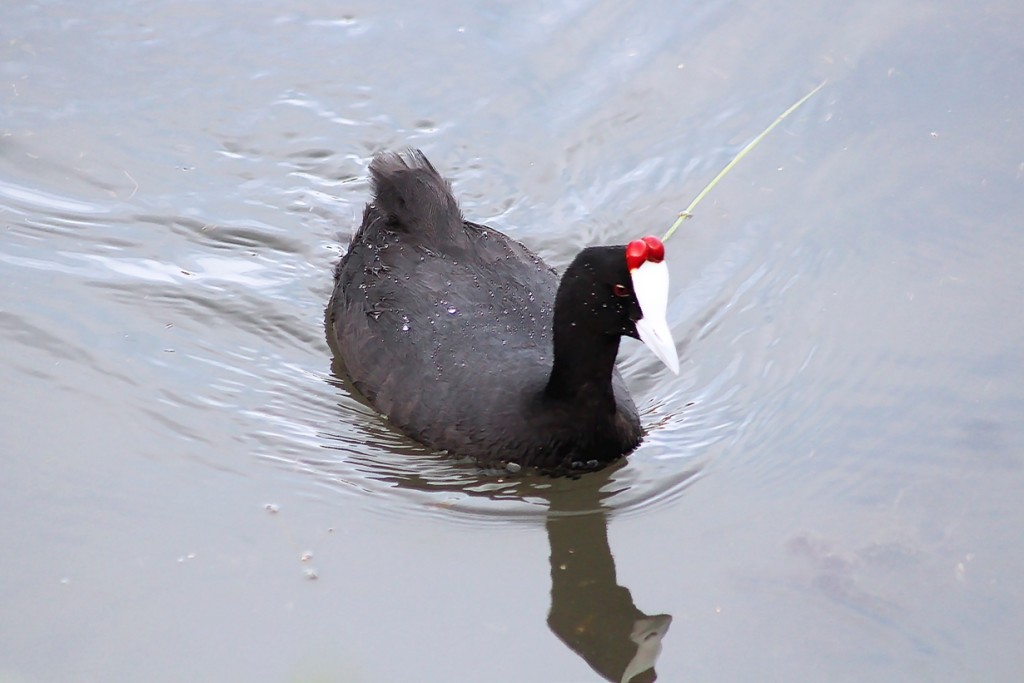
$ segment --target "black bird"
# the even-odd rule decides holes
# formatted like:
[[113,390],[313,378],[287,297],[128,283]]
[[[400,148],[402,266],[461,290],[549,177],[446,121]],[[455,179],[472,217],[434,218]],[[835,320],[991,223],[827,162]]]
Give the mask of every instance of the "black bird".
[[381,152],[369,164],[374,197],[365,209],[361,225],[335,272],[335,289],[327,311],[329,334],[355,388],[399,430],[429,447],[476,459],[480,464],[536,468],[557,474],[599,469],[635,449],[643,437],[637,410],[614,363],[622,335],[641,339],[674,372],[678,372],[677,354],[666,321],[668,274],[662,242],[651,236],[619,246],[588,247],[579,253],[561,277],[522,244],[493,229],[465,220],[446,180],[417,149],[401,154]]

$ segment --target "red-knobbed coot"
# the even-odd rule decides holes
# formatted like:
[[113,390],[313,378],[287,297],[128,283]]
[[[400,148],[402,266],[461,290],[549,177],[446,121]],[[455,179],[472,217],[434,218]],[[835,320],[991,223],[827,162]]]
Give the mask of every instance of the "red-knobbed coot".
[[677,354],[665,319],[669,278],[661,241],[649,236],[626,245],[589,247],[579,253],[559,280],[557,274],[522,244],[491,228],[465,220],[448,184],[419,150],[378,154],[369,165],[374,197],[364,210],[362,223],[335,272],[335,288],[327,317],[341,360],[356,389],[399,430],[427,446],[476,459],[485,465],[508,464],[559,473],[598,469],[631,452],[642,439],[638,412],[615,365],[621,335],[642,339],[673,372],[678,372]]

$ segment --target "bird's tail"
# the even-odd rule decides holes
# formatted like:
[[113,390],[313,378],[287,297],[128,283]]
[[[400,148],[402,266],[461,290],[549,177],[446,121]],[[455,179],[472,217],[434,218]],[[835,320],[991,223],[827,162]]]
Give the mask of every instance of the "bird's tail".
[[371,206],[383,215],[390,228],[420,233],[439,233],[443,235],[453,235],[462,226],[463,217],[451,190],[450,184],[441,176],[420,150],[410,149],[402,153],[388,152],[378,153],[371,162],[369,167],[374,196]]

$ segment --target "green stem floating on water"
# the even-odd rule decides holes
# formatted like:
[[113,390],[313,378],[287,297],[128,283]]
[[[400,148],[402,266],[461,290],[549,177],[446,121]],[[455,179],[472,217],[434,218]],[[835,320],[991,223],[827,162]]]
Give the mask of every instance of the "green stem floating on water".
[[663,242],[668,240],[682,223],[686,219],[691,217],[696,206],[716,185],[728,173],[777,126],[786,118],[795,111],[821,89],[827,81],[823,81],[780,115],[763,131],[746,145],[700,192],[685,210],[680,213],[675,221],[662,239]]

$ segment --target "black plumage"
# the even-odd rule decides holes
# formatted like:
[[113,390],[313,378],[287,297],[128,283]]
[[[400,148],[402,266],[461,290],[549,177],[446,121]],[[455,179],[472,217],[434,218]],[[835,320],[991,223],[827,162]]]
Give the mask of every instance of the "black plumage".
[[420,151],[378,154],[369,165],[374,197],[364,210],[362,223],[335,272],[335,290],[328,308],[329,335],[355,388],[398,429],[423,444],[488,464],[511,463],[557,472],[598,469],[635,449],[643,436],[637,410],[614,364],[622,335],[637,336],[635,322],[642,316],[625,258],[626,245],[584,248],[561,278],[526,247],[496,230],[464,220],[450,187]]

